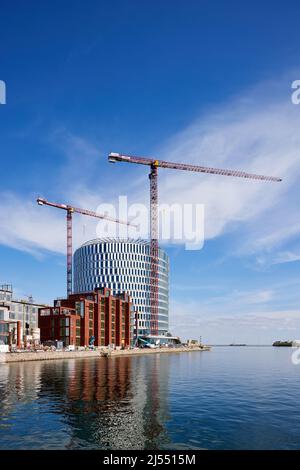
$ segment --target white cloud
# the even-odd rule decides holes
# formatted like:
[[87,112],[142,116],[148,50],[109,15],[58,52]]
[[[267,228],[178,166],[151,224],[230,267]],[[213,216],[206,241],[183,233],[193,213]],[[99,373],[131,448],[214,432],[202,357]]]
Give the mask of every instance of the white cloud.
[[237,288],[231,289],[227,286],[223,292],[208,292],[204,297],[199,290],[198,296],[191,296],[187,298],[182,295],[171,298],[170,313],[171,330],[175,333],[179,331],[183,338],[198,336],[202,335],[208,342],[216,344],[222,343],[239,342],[262,344],[271,343],[277,339],[287,339],[299,336],[300,326],[300,310],[296,308],[300,304],[299,279],[294,277],[291,281],[284,279],[276,281],[269,279],[268,283],[273,287],[255,288],[244,291]]
[[[10,193],[2,193],[0,200],[0,243],[22,251],[28,252],[37,257],[41,256],[45,252],[50,252],[66,254],[66,212],[45,206],[42,207],[37,205],[34,194],[28,201],[20,197]],[[86,217],[77,214],[73,214],[73,246],[76,247],[88,239],[96,237],[97,219]]]
[[298,261],[300,261],[300,254],[298,251],[297,253],[290,251],[284,251],[286,252],[281,252],[277,254],[273,261],[273,264],[277,264],[288,263]]
[[[278,250],[287,251],[283,245],[300,234],[298,213],[300,161],[300,107],[291,104],[288,88],[284,98],[270,98],[270,89],[266,99],[262,85],[255,90],[205,115],[175,137],[170,138],[157,154],[158,158],[194,163],[207,166],[225,167],[283,177],[282,183],[270,183],[168,170],[159,170],[159,194],[161,203],[205,203],[205,236],[207,241],[230,231],[235,236],[231,250],[238,254],[261,254]],[[50,142],[60,150],[65,159],[58,173],[57,193],[60,199],[94,210],[102,202],[116,202],[117,196],[129,194],[131,202],[148,204],[148,184],[146,170],[144,177],[134,178],[135,167],[123,169],[132,172],[132,179],[122,178],[115,184],[113,166],[109,174],[106,156],[102,157],[98,144],[92,144],[80,137],[73,135],[61,128],[51,136]],[[25,200],[12,196],[9,203],[10,211],[0,202],[2,234],[0,240],[2,244],[16,245],[22,249],[44,249],[61,252],[64,235],[53,229],[52,221],[60,220],[59,214],[37,217],[31,205],[32,198]],[[85,234],[94,237],[96,232],[94,221],[84,218]],[[105,180],[101,178],[101,170],[106,165],[107,170]],[[78,242],[84,237],[79,232],[75,230]],[[29,208],[25,216],[24,207]]]
[[54,211],[47,213],[37,206],[34,199],[28,200],[23,200],[22,198],[10,193],[2,193],[0,201],[0,243],[4,244],[17,249],[27,251],[37,256],[43,250],[55,252],[64,252],[64,220],[60,218]]
[[[300,184],[300,106],[291,105],[288,86],[284,97],[265,97],[263,85],[255,91],[204,115],[181,133],[170,138],[155,156],[161,159],[234,169],[283,177],[282,183],[266,183],[168,170],[159,170],[159,196],[162,203],[205,203],[205,237],[209,240],[230,232],[232,248],[230,254],[253,255],[259,265],[278,264],[300,260],[299,250],[291,248],[290,244],[300,236],[299,211]],[[206,334],[211,342],[233,341],[233,326],[239,341],[255,337],[260,343],[260,330],[269,330],[269,340],[276,331],[300,328],[299,314],[290,303],[297,306],[298,286],[290,294],[289,287],[284,288],[261,286],[263,288],[247,292],[236,291],[197,302],[172,302],[170,316],[172,329],[183,332],[183,336],[193,336],[199,327],[199,334]],[[148,204],[149,194],[147,169],[141,177],[134,165],[129,168],[123,163],[124,175],[132,174],[132,178],[122,177],[116,182],[114,166],[109,167],[105,155],[101,157],[100,146],[60,129],[51,136],[50,143],[60,150],[63,157],[55,186],[46,180],[41,183],[44,192],[40,195],[51,199],[51,194],[55,193],[56,200],[95,210],[101,202],[116,202],[119,195],[129,195],[131,202]],[[60,253],[66,253],[66,229],[64,212],[45,207],[37,207],[34,194],[26,197],[11,193],[0,193],[0,243],[38,255],[46,251]],[[83,242],[96,236],[97,220],[76,215],[74,219],[74,248]],[[290,305],[279,310],[271,303],[280,300]],[[105,179],[102,172],[106,168]],[[218,331],[218,337],[213,335]]]
[[252,109],[245,109],[244,103],[236,104],[233,110],[226,108],[216,115],[199,121],[168,143],[168,148],[164,150],[163,157],[170,160],[180,160],[206,166],[217,166],[223,168],[235,168],[251,172],[283,177],[283,183],[269,183],[215,176],[192,175],[181,172],[165,175],[161,172],[160,198],[170,201],[179,200],[191,202],[204,202],[206,209],[205,234],[207,240],[221,235],[229,231],[244,227],[243,240],[239,241],[237,248],[244,254],[273,249],[300,233],[297,204],[299,197],[298,181],[300,172],[300,109],[288,103],[281,102],[267,105],[263,101]]
[[[44,252],[51,252],[65,254],[66,250],[66,212],[45,206],[41,207],[37,205],[36,200],[37,196],[41,196],[53,202],[68,203],[81,208],[86,208],[96,211],[98,205],[109,197],[109,191],[103,183],[103,178],[97,176],[101,165],[100,152],[96,145],[91,144],[82,138],[71,134],[63,129],[59,129],[54,132],[49,139],[49,143],[61,152],[62,158],[61,164],[57,171],[55,182],[49,181],[46,174],[41,184],[40,194],[30,194],[25,197],[11,192],[0,192],[0,243],[32,254],[37,257],[42,256]],[[89,239],[96,238],[97,234],[97,226],[100,221],[94,218],[73,214],[73,249]]]
[[208,307],[202,301],[178,302],[172,301],[170,314],[171,330],[174,334],[179,333],[182,339],[202,337],[205,343],[216,344],[227,344],[233,342],[252,344],[270,344],[278,339],[288,340],[293,339],[299,336],[300,326],[300,310],[290,309],[284,309],[280,310],[267,307],[263,309],[246,304],[240,303],[240,311],[236,310],[236,305],[232,306],[232,311],[231,311],[229,302],[221,308],[217,305]]

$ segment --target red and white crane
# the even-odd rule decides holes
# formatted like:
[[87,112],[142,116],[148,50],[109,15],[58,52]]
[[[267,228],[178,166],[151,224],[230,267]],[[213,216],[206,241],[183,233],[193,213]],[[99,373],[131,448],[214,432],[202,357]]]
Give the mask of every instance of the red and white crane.
[[78,213],[84,215],[117,223],[122,224],[129,226],[137,227],[137,226],[129,222],[116,219],[104,214],[99,214],[93,211],[79,208],[69,205],[50,202],[43,198],[37,198],[37,203],[40,205],[45,205],[64,210],[68,213],[66,214],[67,222],[67,293],[68,295],[72,293],[72,213]]
[[149,176],[150,182],[150,268],[150,303],[151,307],[150,324],[150,329],[151,335],[158,335],[158,251],[159,247],[158,242],[158,168],[162,168],[180,170],[210,174],[243,178],[263,181],[278,182],[283,180],[277,177],[260,175],[245,172],[236,170],[230,170],[180,163],[172,162],[145,157],[126,155],[118,153],[110,153],[108,157],[109,162],[113,163],[118,162],[122,162],[138,164],[150,166],[150,172]]

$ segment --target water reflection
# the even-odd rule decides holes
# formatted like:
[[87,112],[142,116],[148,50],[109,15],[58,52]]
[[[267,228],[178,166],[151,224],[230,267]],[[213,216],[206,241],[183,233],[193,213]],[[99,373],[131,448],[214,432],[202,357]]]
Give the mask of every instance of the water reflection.
[[[168,419],[167,401],[168,389],[168,360],[164,360],[162,368],[159,354],[154,357],[139,357],[105,358],[27,363],[5,364],[0,366],[0,448],[62,448],[143,449],[154,449],[169,441],[164,425]],[[17,424],[23,421],[24,430]]]
[[215,348],[209,353],[162,354],[137,357],[56,361],[6,365],[0,363],[0,449],[76,449],[80,448],[129,449],[300,449],[300,408],[297,391],[300,385],[300,369],[291,362],[289,348]]

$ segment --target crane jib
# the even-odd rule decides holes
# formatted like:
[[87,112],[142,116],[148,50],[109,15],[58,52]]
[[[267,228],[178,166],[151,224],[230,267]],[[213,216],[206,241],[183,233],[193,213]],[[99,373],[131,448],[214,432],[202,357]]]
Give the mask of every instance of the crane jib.
[[112,161],[116,161],[139,164],[146,165],[159,168],[174,169],[201,173],[242,178],[257,180],[279,182],[283,180],[278,177],[269,176],[254,174],[242,171],[237,170],[219,169],[220,168],[207,167],[196,165],[158,160],[153,158],[124,155],[117,153],[111,153],[108,158]]

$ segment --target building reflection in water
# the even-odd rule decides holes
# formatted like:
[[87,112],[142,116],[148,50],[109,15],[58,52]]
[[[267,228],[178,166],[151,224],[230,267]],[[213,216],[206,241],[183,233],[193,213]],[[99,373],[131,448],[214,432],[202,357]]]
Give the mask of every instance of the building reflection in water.
[[[55,414],[63,425],[65,436],[62,445],[66,448],[139,449],[153,449],[161,447],[169,441],[164,425],[168,418],[167,401],[169,360],[166,354],[162,359],[159,354],[135,357],[97,358],[91,359],[26,363],[22,363],[1,366],[0,375],[0,419],[10,414],[16,401],[36,402],[36,412],[51,413],[50,422]],[[46,430],[41,428],[41,441]],[[44,441],[43,448],[48,447]],[[10,396],[9,400],[1,399]]]

